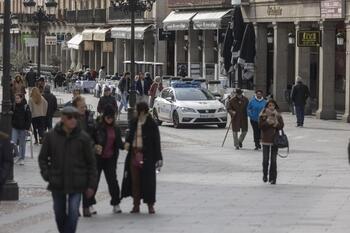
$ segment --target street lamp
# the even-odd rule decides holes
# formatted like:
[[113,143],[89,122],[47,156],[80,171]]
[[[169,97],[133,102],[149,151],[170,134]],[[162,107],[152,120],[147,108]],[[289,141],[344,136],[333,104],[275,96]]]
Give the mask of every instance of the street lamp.
[[337,43],[338,46],[343,46],[344,44],[344,34],[342,32],[338,32],[336,35]]
[[122,10],[126,15],[130,13],[131,19],[131,32],[130,57],[131,63],[130,67],[131,79],[131,91],[129,99],[129,103],[130,107],[128,110],[128,120],[130,121],[134,115],[134,111],[136,103],[135,77],[135,13],[140,12],[151,11],[156,0],[111,0],[111,4],[115,10]]
[[292,32],[288,34],[288,41],[290,45],[294,45],[295,43],[295,36]]
[[[11,81],[10,73],[11,69],[10,59],[11,41],[10,29],[11,27],[11,0],[4,0],[3,30],[3,74],[2,81],[3,93],[2,106],[1,119],[0,130],[7,134],[11,137],[11,133],[12,129],[11,125],[12,119],[12,114],[11,91],[10,93],[11,87],[10,85]],[[12,166],[10,174],[3,188],[3,191],[1,199],[4,200],[19,200],[19,195],[18,184],[14,181],[13,170],[13,166]]]
[[[54,11],[58,4],[55,0],[46,0],[45,2],[46,10],[44,6],[45,5],[39,5],[38,4],[37,9],[38,10],[33,13],[33,20],[38,23],[38,42],[37,63],[37,75],[39,79],[41,75],[41,48],[42,42],[41,44],[42,38],[42,26],[44,22],[49,22],[54,20]],[[24,6],[29,9],[30,15],[34,9],[35,11],[36,2],[33,0],[27,0],[23,2]],[[48,10],[48,13],[45,11]]]
[[268,44],[273,44],[274,38],[274,36],[272,32],[268,32],[267,35],[267,40]]

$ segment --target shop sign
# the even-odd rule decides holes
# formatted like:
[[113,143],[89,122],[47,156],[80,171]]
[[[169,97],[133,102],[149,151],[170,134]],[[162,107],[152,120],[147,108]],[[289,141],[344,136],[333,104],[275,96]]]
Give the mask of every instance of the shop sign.
[[164,29],[168,31],[185,30],[187,30],[189,28],[189,24],[188,22],[184,22],[180,23],[181,22],[177,23],[168,23],[164,24]]
[[159,41],[167,41],[165,40],[174,41],[175,39],[175,32],[173,31],[165,31],[161,28],[159,28],[158,32],[159,30],[158,36],[159,34]]
[[102,44],[102,48],[103,52],[112,53],[113,51],[113,42],[103,42]]
[[[198,6],[226,6],[231,4],[232,0],[168,0],[168,6],[171,7],[181,7]],[[237,0],[234,1],[237,2]]]
[[212,30],[210,29],[214,30],[220,28],[220,22],[208,21],[195,21],[193,25],[194,29],[201,30]]
[[318,47],[322,46],[321,43],[321,31],[298,31],[298,47]]
[[57,45],[57,36],[45,36],[45,45],[48,46],[52,46]]
[[25,40],[25,46],[28,47],[38,47],[38,38],[27,38],[23,39]]
[[65,41],[65,34],[57,34],[57,43],[61,44],[62,43]]
[[92,41],[84,41],[84,51],[94,51],[94,42]]
[[267,9],[267,15],[272,16],[281,16],[283,14],[283,10],[282,7],[278,6],[268,6]]
[[339,19],[344,18],[345,5],[345,1],[343,0],[321,0],[321,5],[320,3],[321,9],[321,18],[328,19]]

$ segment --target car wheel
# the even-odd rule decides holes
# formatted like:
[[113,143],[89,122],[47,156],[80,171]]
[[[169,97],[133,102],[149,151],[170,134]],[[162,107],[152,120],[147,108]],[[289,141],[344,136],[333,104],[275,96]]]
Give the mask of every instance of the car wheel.
[[218,128],[224,129],[225,127],[226,129],[226,123],[220,123],[219,125],[218,123]]
[[181,126],[178,113],[176,112],[174,112],[173,115],[173,122],[174,128],[181,128]]
[[159,120],[158,114],[156,110],[157,109],[153,109],[153,117],[156,123],[160,126],[162,125],[162,121]]

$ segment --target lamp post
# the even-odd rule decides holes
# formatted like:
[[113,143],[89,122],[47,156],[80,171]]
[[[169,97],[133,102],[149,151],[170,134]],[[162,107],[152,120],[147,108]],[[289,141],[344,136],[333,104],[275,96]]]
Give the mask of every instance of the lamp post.
[[[56,8],[58,4],[55,0],[46,0],[45,4],[46,8],[49,12],[47,14],[44,5],[39,5],[38,4],[37,9],[38,10],[33,13],[33,20],[38,23],[38,42],[37,63],[37,75],[39,79],[41,75],[41,56],[42,36],[42,27],[44,23],[45,22],[49,22],[54,20],[54,13],[51,12],[51,10]],[[31,13],[32,15],[32,11],[35,7],[37,3],[33,0],[27,0],[23,2],[24,7],[29,8],[30,15]]]
[[131,91],[129,99],[128,120],[130,121],[133,117],[136,103],[136,99],[135,78],[135,13],[140,12],[151,11],[156,0],[111,0],[111,4],[115,10],[120,10],[127,14],[131,13],[130,14],[131,18],[131,31],[130,58],[131,62],[130,66],[131,82]]
[[[12,108],[10,86],[10,76],[11,66],[10,61],[11,37],[10,33],[11,23],[11,0],[4,0],[4,7],[3,24],[4,22],[3,31],[3,75],[2,79],[3,95],[2,104],[1,121],[0,130],[7,134],[11,137],[12,126],[11,128],[12,116]],[[19,195],[18,184],[14,181],[13,170],[13,166],[12,166],[10,174],[3,188],[1,199],[4,200],[19,200]]]

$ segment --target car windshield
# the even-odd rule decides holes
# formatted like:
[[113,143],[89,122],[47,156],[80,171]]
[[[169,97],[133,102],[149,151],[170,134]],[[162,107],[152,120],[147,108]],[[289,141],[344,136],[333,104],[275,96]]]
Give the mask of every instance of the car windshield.
[[207,90],[194,88],[176,88],[175,91],[176,95],[176,99],[180,101],[200,101],[215,100],[215,97],[210,93]]

